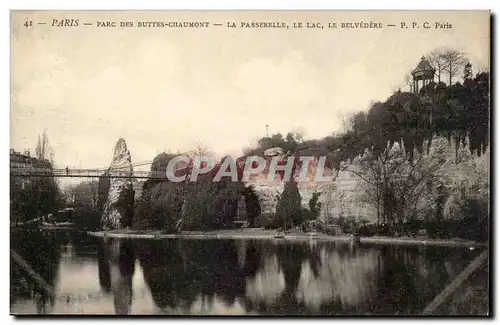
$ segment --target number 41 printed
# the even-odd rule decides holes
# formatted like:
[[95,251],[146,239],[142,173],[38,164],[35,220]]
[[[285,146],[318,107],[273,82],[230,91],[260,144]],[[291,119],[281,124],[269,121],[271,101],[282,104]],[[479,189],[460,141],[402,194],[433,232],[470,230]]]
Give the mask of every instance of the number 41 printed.
[[31,20],[29,20],[24,23],[24,27],[29,28],[27,27],[32,27],[33,25],[33,21]]

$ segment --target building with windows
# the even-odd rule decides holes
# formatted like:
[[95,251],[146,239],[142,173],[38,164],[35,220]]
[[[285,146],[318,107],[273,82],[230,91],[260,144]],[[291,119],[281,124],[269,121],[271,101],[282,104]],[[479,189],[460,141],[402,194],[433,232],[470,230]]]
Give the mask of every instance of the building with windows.
[[31,157],[29,151],[27,150],[23,153],[17,152],[13,149],[10,149],[10,168],[34,168],[35,163],[37,159],[35,157]]
[[[36,157],[31,157],[29,151],[25,149],[24,153],[17,152],[13,149],[10,149],[10,168],[13,169],[20,168],[24,169],[26,168],[31,169],[29,168],[34,168],[37,161]],[[18,178],[19,183],[22,189],[25,189],[30,183],[30,178]]]

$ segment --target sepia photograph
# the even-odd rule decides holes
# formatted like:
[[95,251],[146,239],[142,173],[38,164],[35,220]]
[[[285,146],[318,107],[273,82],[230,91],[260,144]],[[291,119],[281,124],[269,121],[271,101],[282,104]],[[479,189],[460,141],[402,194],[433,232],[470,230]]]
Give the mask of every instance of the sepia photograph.
[[464,11],[206,10],[106,11],[11,10],[10,14],[10,239],[10,314],[17,317],[47,315],[303,316],[491,316],[490,285],[490,177],[491,143],[490,54],[492,15],[488,10]]

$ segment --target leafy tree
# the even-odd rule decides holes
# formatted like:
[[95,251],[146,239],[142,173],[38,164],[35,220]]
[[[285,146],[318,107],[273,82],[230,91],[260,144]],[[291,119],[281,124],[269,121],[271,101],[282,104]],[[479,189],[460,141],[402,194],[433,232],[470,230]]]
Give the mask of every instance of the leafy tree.
[[[174,231],[177,223],[181,215],[183,200],[182,191],[183,189],[181,184],[162,182],[147,191],[137,205],[134,222],[135,228],[158,229],[170,232]],[[151,196],[146,200],[148,194]]]
[[295,225],[299,225],[302,221],[301,197],[295,179],[285,183],[284,189],[282,194],[280,195],[276,210],[276,215],[274,225],[276,227],[285,227],[287,230]]
[[292,132],[289,132],[286,137],[286,142],[285,147],[286,151],[295,152],[298,146],[298,143],[295,136]]
[[467,80],[472,78],[472,66],[470,62],[467,62],[464,67],[463,76],[464,83]]
[[261,212],[261,209],[258,195],[253,187],[246,187],[244,191],[244,195],[247,209],[248,228],[254,227],[255,219],[260,216]]
[[286,145],[286,141],[283,136],[279,131],[278,133],[274,134],[269,137],[264,137],[258,140],[258,147],[265,150],[270,148],[277,147],[284,148]]
[[[26,179],[22,179],[15,177],[11,177],[11,216],[14,221],[25,221],[29,220],[52,213],[63,205],[63,195],[55,178],[48,176],[38,176]],[[50,146],[45,130],[42,135],[38,137],[36,148],[36,155],[37,159],[34,163],[34,168],[52,171],[52,163],[54,155],[54,151]]]
[[185,206],[183,217],[183,229],[192,230],[204,230],[226,228],[232,227],[237,214],[238,201],[241,197],[243,192],[243,185],[238,183],[227,183],[199,182],[190,187],[189,192],[186,197]]
[[318,217],[321,210],[321,202],[319,202],[319,198],[321,194],[320,192],[314,192],[308,204],[309,206],[309,210],[315,218],[317,218]]

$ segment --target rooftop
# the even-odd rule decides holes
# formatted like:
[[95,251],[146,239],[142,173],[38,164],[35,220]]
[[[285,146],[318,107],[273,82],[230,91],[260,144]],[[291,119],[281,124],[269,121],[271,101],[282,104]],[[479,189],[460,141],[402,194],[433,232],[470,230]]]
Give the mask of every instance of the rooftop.
[[413,74],[420,72],[430,72],[434,73],[435,71],[435,69],[423,55],[422,57],[416,68],[412,71],[412,75]]

